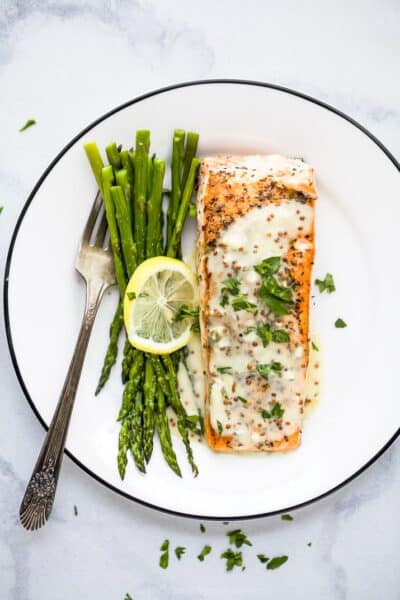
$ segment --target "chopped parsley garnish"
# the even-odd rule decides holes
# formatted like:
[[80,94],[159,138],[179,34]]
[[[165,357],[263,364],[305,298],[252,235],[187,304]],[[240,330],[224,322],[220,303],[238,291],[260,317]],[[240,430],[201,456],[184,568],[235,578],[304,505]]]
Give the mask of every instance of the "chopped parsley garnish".
[[228,366],[223,366],[225,367],[218,367],[216,368],[217,372],[221,373],[222,374],[230,373],[232,371],[232,367]]
[[262,417],[265,419],[277,418],[281,418],[283,415],[285,411],[279,402],[276,402],[273,406],[271,410],[272,411],[263,410],[261,413]]
[[186,426],[193,432],[197,434],[202,435],[204,432],[204,421],[203,417],[199,412],[199,415],[186,415],[185,422]]
[[37,123],[35,119],[28,119],[25,123],[19,130],[19,132],[23,132],[24,131],[30,127],[36,124]]
[[189,217],[194,218],[196,218],[197,214],[197,208],[195,204],[191,203],[190,202],[188,211]]
[[319,353],[319,347],[315,344],[316,343],[312,341],[311,344],[312,348],[314,351],[318,351]]
[[292,298],[293,292],[292,288],[281,285],[274,276],[280,270],[280,257],[272,257],[262,261],[260,264],[255,266],[254,269],[262,278],[262,284],[258,292],[259,296],[273,313],[277,315],[284,315],[288,314],[290,306],[293,302]]
[[241,310],[245,310],[250,313],[255,314],[257,313],[257,307],[255,304],[248,301],[246,296],[244,295],[238,295],[233,298],[232,302],[232,306],[235,312],[237,312]]
[[124,600],[133,600],[132,596],[131,596],[128,592],[125,596]]
[[256,366],[256,370],[261,377],[268,380],[271,370],[277,373],[281,372],[282,368],[282,367],[281,363],[273,361],[269,364],[259,364]]
[[220,304],[223,308],[224,307],[229,303],[229,299],[227,294],[222,294],[220,300]]
[[242,553],[241,551],[237,552],[235,552],[230,548],[229,548],[221,554],[221,558],[226,560],[226,571],[232,571],[235,566],[242,567],[243,565]]
[[313,546],[312,545],[312,542],[308,542],[307,545],[309,547]]
[[199,561],[203,562],[206,556],[211,553],[212,548],[208,545],[205,545],[200,553],[197,557]]
[[223,426],[221,422],[219,421],[217,421],[217,428],[219,435],[222,435],[223,430]]
[[193,309],[191,309],[185,304],[181,305],[174,315],[174,321],[177,322],[181,321],[187,318],[191,318],[198,319],[199,317],[199,308],[197,307]]
[[282,515],[281,516],[281,520],[289,521],[293,521],[295,519],[289,514],[284,514]]
[[329,273],[328,272],[323,280],[319,279],[316,279],[315,282],[319,289],[319,292],[322,293],[325,291],[330,294],[331,293],[333,293],[336,289],[332,274]]
[[345,321],[343,319],[339,318],[335,321],[335,327],[338,328],[343,328],[347,327],[347,325]]
[[75,504],[73,508],[74,512],[74,515],[77,516],[78,516],[78,509],[76,505]]
[[283,565],[283,564],[287,562],[288,558],[288,556],[278,556],[273,558],[268,562],[268,563],[266,568],[269,570],[276,569]]
[[4,208],[3,206],[0,206],[0,214],[1,214]]
[[247,403],[247,399],[241,396],[238,396],[238,398],[241,402],[245,404]]
[[205,526],[201,523],[200,524],[200,529],[201,533],[205,533],[206,531],[206,530]]
[[222,293],[228,293],[234,296],[235,296],[239,295],[240,289],[240,281],[236,278],[232,277],[223,281]]
[[229,543],[232,545],[236,546],[236,548],[240,548],[244,545],[252,546],[252,544],[245,534],[243,533],[241,529],[237,529],[230,532],[226,532],[229,539]]
[[265,277],[274,274],[278,272],[280,268],[280,261],[281,261],[280,257],[271,257],[264,260],[259,264],[254,267],[254,269],[261,277]]
[[182,556],[186,551],[186,548],[181,546],[177,546],[174,551],[176,556],[178,560],[180,560]]
[[[272,331],[270,325],[266,323],[267,324],[260,324],[253,328],[246,328],[249,330],[255,330],[257,334],[260,338],[264,347],[268,346],[268,344],[272,341],[276,343],[282,343],[289,342],[290,340],[289,334],[284,330],[279,329]],[[246,329],[245,333],[249,332]]]
[[263,554],[257,554],[257,557],[260,562],[264,564],[268,562],[269,560],[270,559]]
[[167,539],[166,538],[160,547],[160,550],[162,553],[159,560],[159,566],[164,569],[168,568],[169,560],[169,540]]
[[127,296],[129,300],[133,300],[137,297],[136,296],[135,292],[127,292]]

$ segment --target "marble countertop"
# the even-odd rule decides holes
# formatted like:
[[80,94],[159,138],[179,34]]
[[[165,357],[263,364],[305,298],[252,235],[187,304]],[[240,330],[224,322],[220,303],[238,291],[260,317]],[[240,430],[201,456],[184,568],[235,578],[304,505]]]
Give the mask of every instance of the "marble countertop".
[[[31,188],[53,157],[85,125],[114,106],[148,90],[179,81],[220,77],[256,79],[285,85],[329,102],[361,122],[399,158],[400,154],[400,84],[395,75],[400,48],[400,2],[393,0],[318,2],[314,0],[248,0],[190,1],[168,0],[3,0],[0,7],[0,78],[1,100],[0,205],[5,205],[0,220],[1,272],[15,222]],[[135,505],[102,487],[66,458],[51,524],[35,534],[26,533],[18,524],[17,513],[21,496],[44,433],[25,400],[12,369],[3,327],[0,332],[0,374],[2,385],[2,415],[0,429],[0,600],[122,600],[129,591],[134,600],[216,600],[228,596],[233,600],[273,597],[320,600],[395,600],[400,598],[399,551],[400,444],[395,444],[373,466],[345,488],[317,504],[296,512],[293,523],[275,517],[241,524],[257,550],[270,555],[289,553],[289,562],[278,571],[265,571],[255,558],[248,558],[246,571],[227,574],[218,555],[226,547],[224,525],[209,523],[205,534],[200,534],[198,522],[163,515]],[[170,538],[173,545],[187,546],[187,555],[164,572],[158,567],[159,547],[163,538]],[[203,564],[194,558],[206,541],[215,549]],[[39,124],[22,135],[17,130],[30,116]]]

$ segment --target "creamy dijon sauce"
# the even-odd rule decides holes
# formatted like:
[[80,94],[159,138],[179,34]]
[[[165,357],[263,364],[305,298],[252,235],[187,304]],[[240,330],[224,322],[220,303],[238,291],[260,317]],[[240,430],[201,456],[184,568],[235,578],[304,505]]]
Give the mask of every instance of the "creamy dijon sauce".
[[[297,336],[295,331],[289,343],[270,342],[265,348],[255,330],[246,333],[246,329],[268,322],[273,329],[287,329],[288,323],[295,329],[292,318],[277,316],[269,310],[257,293],[262,281],[254,267],[269,257],[281,257],[281,270],[276,277],[285,285],[285,256],[292,245],[300,254],[310,248],[310,243],[303,235],[299,236],[299,226],[304,234],[312,230],[313,210],[307,203],[291,198],[276,204],[254,209],[239,218],[226,230],[221,232],[217,246],[207,255],[207,270],[212,276],[208,317],[209,367],[209,413],[212,427],[222,435],[233,435],[236,447],[263,447],[290,435],[301,428],[304,409],[304,386],[306,373],[303,345],[294,341]],[[235,312],[229,296],[229,301],[225,306],[221,305],[223,282],[233,276],[240,281],[240,294],[257,307],[257,314],[243,310]],[[280,373],[271,371],[267,382],[256,372],[257,365],[278,362],[282,368]],[[281,419],[265,418],[265,411],[270,412],[277,401],[285,411]],[[229,367],[229,372],[221,373],[220,368]]]

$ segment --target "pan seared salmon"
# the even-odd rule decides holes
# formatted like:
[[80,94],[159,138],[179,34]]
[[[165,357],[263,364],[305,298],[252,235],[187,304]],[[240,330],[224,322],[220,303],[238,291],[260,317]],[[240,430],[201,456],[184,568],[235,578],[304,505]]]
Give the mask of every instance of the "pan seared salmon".
[[198,207],[201,335],[206,376],[205,433],[210,447],[217,451],[235,452],[248,451],[288,451],[300,445],[305,396],[305,385],[309,356],[309,303],[311,276],[314,256],[314,203],[317,195],[313,168],[299,159],[291,159],[276,155],[255,156],[219,156],[202,159],[197,203]]

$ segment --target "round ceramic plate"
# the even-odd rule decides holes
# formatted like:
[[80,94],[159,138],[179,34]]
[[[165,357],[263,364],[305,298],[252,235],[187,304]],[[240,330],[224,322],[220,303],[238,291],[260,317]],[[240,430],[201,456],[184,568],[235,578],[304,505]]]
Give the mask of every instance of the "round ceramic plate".
[[[122,390],[118,366],[101,396],[93,397],[107,341],[109,323],[116,304],[116,291],[106,296],[99,311],[85,361],[67,442],[68,455],[91,475],[115,491],[144,504],[182,515],[221,519],[247,518],[292,509],[316,500],[343,485],[372,463],[397,436],[400,419],[400,405],[396,394],[398,365],[397,341],[400,337],[400,314],[392,307],[400,293],[398,231],[400,221],[399,184],[399,164],[376,139],[351,119],[328,106],[296,92],[265,84],[235,81],[206,81],[169,87],[134,100],[101,117],[70,142],[47,169],[28,200],[17,225],[8,258],[5,285],[5,311],[9,345],[19,380],[35,413],[46,427],[51,419],[74,346],[84,306],[84,285],[73,268],[80,236],[96,191],[94,181],[82,148],[84,141],[95,140],[101,148],[113,139],[127,147],[132,146],[136,128],[149,128],[152,133],[152,146],[160,156],[169,157],[172,131],[177,127],[200,132],[200,156],[215,153],[279,153],[303,158],[315,167],[318,183],[316,277],[332,272],[338,291],[332,295],[315,293],[312,310],[312,323],[320,348],[322,390],[320,401],[304,423],[302,446],[289,454],[235,456],[214,453],[204,444],[195,444],[194,450],[200,473],[196,480],[191,476],[180,441],[174,440],[183,473],[181,480],[166,467],[157,445],[146,477],[138,473],[131,462],[124,482],[120,480],[116,466],[118,426],[116,420]],[[186,232],[185,244],[188,249],[194,240],[194,228]],[[334,323],[339,316],[347,322],[347,329],[336,329]]]

